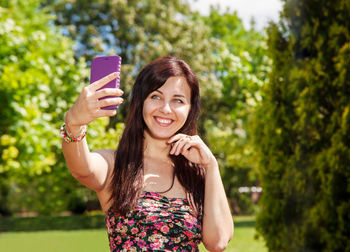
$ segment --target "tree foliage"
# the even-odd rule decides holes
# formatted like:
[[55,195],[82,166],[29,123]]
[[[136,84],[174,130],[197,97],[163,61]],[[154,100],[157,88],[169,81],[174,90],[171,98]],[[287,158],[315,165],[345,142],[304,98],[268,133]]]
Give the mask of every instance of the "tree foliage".
[[68,172],[61,151],[61,140],[57,132],[66,112],[75,100],[82,87],[88,83],[89,65],[92,58],[98,55],[109,55],[118,54],[123,57],[121,86],[125,93],[126,104],[119,106],[117,117],[100,119],[89,125],[87,138],[91,150],[99,148],[116,148],[123,126],[129,95],[134,79],[140,68],[153,59],[170,53],[185,59],[197,73],[201,87],[202,105],[199,125],[201,134],[213,150],[221,164],[225,187],[229,197],[235,197],[243,210],[249,209],[249,199],[238,196],[237,187],[257,182],[251,171],[255,164],[250,143],[250,133],[246,130],[251,112],[260,99],[259,88],[264,83],[268,64],[263,45],[263,36],[254,30],[245,30],[240,19],[234,14],[226,13],[222,15],[214,9],[208,18],[191,12],[188,3],[184,1],[146,0],[99,0],[85,1],[81,0],[11,1],[0,1],[0,38],[3,42],[0,48],[0,94],[2,106],[0,128],[1,132],[0,195],[0,207],[3,214],[25,209],[46,214],[52,214],[64,210],[83,211],[89,199],[96,200],[96,196],[75,181]]
[[[73,38],[76,42],[76,57],[84,57],[89,61],[98,54],[118,54],[123,57],[122,74],[122,87],[128,94],[136,74],[140,68],[151,60],[162,55],[174,54],[188,61],[198,75],[201,86],[202,104],[202,111],[199,124],[202,137],[204,137],[219,159],[221,164],[225,187],[229,196],[237,200],[232,206],[242,205],[235,208],[238,212],[249,210],[251,200],[238,194],[238,187],[244,185],[252,185],[257,183],[254,173],[250,173],[255,164],[252,153],[249,135],[246,131],[249,114],[260,98],[259,88],[265,80],[267,70],[268,60],[264,55],[265,50],[263,46],[264,36],[253,29],[249,31],[244,29],[242,22],[234,13],[226,13],[221,15],[218,10],[213,10],[209,17],[202,17],[191,12],[187,3],[179,0],[173,1],[151,0],[135,1],[124,1],[120,0],[110,1],[99,0],[89,1],[75,1],[53,0],[48,2],[57,16],[56,24],[63,26],[63,32]],[[116,120],[123,121],[126,113],[124,105]],[[111,125],[116,122],[112,120]]]
[[[213,49],[221,45],[215,38],[209,39],[209,30],[200,19],[192,19],[189,6],[186,2],[179,0],[170,1],[160,0],[115,0],[111,1],[101,0],[84,1],[80,0],[69,1],[65,0],[47,0],[48,5],[57,17],[55,22],[64,28],[63,32],[76,41],[76,57],[84,57],[88,63],[97,55],[109,55],[118,54],[123,58],[121,78],[121,86],[127,97],[136,76],[140,69],[152,60],[158,57],[170,54],[175,55],[187,61],[198,75],[201,86],[201,95],[209,98],[207,102],[203,101],[203,111],[204,115],[210,109],[211,101],[215,103],[220,96],[220,85],[213,71],[215,62],[212,53]],[[123,106],[116,120],[122,121],[125,117],[127,106]],[[113,119],[111,126],[117,121]]]
[[255,186],[259,184],[256,169],[256,162],[254,158],[249,126],[250,122],[250,116],[261,99],[260,91],[260,87],[264,85],[269,68],[270,61],[266,55],[266,48],[265,37],[263,32],[256,31],[253,26],[250,30],[245,29],[241,19],[234,13],[227,12],[221,13],[219,9],[212,9],[208,17],[201,17],[211,29],[211,36],[221,41],[225,45],[215,50],[216,59],[215,72],[222,85],[221,92],[221,98],[218,103],[211,107],[211,112],[207,117],[205,124],[209,141],[215,153],[220,159],[222,170],[222,176],[228,196],[231,200],[231,206],[235,214],[244,213],[253,213],[252,201],[248,195],[240,194],[238,188],[242,186]]
[[[93,56],[100,54],[119,54],[123,57],[122,78],[122,87],[126,92],[124,99],[128,97],[135,76],[142,66],[157,57],[167,54],[175,54],[187,60],[199,75],[200,82],[204,84],[202,88],[202,95],[217,99],[220,94],[214,86],[220,84],[213,73],[213,57],[205,55],[218,43],[215,39],[207,39],[209,30],[200,20],[194,21],[188,18],[190,11],[188,5],[178,1],[101,1],[48,1],[43,4],[38,0],[25,1],[1,1],[0,34],[2,43],[0,64],[1,102],[3,103],[1,129],[1,158],[0,172],[2,177],[1,184],[1,205],[3,214],[24,209],[50,214],[70,208],[81,208],[92,195],[85,190],[70,176],[61,153],[61,140],[58,134],[58,129],[63,120],[65,113],[75,100],[82,87],[87,84],[89,72],[85,65],[85,58],[88,65]],[[120,108],[118,115],[109,122],[107,118],[94,121],[88,130],[88,141],[91,149],[102,148],[116,149],[118,143],[117,139],[122,130],[127,105]],[[61,32],[74,38],[75,44],[66,36],[60,35]],[[53,25],[53,21],[63,26],[58,29]]]
[[281,24],[271,24],[268,30],[268,37],[269,54],[273,60],[273,64],[269,82],[264,88],[264,99],[256,115],[255,141],[260,163],[261,178],[264,191],[262,202],[263,209],[258,217],[257,224],[258,228],[265,238],[268,248],[272,251],[350,251],[349,237],[350,233],[350,174],[349,170],[350,158],[349,118],[350,98],[350,74],[349,70],[350,56],[350,2],[345,0],[329,1],[307,0],[309,1],[289,0],[285,2]]
[[[0,115],[2,119],[0,123],[0,186],[1,190],[0,201],[1,214],[8,214],[12,212],[26,209],[46,214],[52,214],[66,209],[71,196],[79,188],[65,166],[61,150],[61,139],[59,135],[59,126],[63,121],[65,112],[76,98],[87,76],[84,60],[75,60],[72,48],[73,44],[71,40],[59,34],[57,30],[52,24],[52,17],[40,8],[39,1],[34,0],[26,1],[0,1],[0,39],[1,43],[0,52]],[[104,120],[97,123],[90,135],[92,139],[96,130],[104,133],[104,127],[108,122]],[[116,130],[111,129],[110,136],[117,137]],[[91,140],[92,145],[98,141]]]

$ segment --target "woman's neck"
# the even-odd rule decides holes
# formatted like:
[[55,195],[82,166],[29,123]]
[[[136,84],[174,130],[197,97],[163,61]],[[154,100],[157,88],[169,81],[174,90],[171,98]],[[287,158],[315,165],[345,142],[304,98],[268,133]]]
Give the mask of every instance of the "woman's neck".
[[144,141],[144,156],[149,157],[154,157],[158,159],[168,160],[169,158],[169,154],[171,146],[167,143],[167,139],[157,139],[153,137],[146,131],[144,133],[145,140]]

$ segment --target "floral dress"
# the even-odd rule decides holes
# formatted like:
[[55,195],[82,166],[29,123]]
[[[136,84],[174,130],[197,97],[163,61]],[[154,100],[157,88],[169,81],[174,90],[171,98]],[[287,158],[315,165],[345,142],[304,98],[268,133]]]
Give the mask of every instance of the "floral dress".
[[105,216],[105,220],[107,228],[109,243],[111,251],[199,251],[198,245],[201,241],[201,226],[199,217],[190,205],[187,199],[177,198],[169,198],[154,192],[142,192],[139,202],[135,210],[129,211],[125,216],[121,216],[114,213],[109,209]]

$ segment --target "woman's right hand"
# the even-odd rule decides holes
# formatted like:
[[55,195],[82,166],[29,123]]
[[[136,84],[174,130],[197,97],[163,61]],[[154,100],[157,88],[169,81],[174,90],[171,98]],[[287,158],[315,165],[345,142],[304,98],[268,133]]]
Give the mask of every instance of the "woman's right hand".
[[123,91],[117,88],[108,88],[100,89],[106,84],[119,76],[119,72],[114,72],[102,78],[83,88],[83,89],[77,100],[73,106],[69,110],[66,115],[65,121],[71,132],[74,133],[74,131],[79,132],[80,128],[88,124],[99,117],[112,116],[116,115],[116,110],[106,110],[100,108],[113,105],[118,105],[124,102],[121,97],[114,97],[98,100],[101,98],[107,96],[121,96],[123,93]]

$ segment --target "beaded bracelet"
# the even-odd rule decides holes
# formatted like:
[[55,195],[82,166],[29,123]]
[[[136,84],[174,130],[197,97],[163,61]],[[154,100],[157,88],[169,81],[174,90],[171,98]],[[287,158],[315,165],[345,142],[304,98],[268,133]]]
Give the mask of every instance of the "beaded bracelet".
[[86,126],[84,129],[80,135],[81,136],[76,137],[72,136],[67,132],[66,125],[67,124],[63,123],[60,129],[60,133],[64,140],[68,143],[74,142],[78,142],[82,140],[86,135]]

